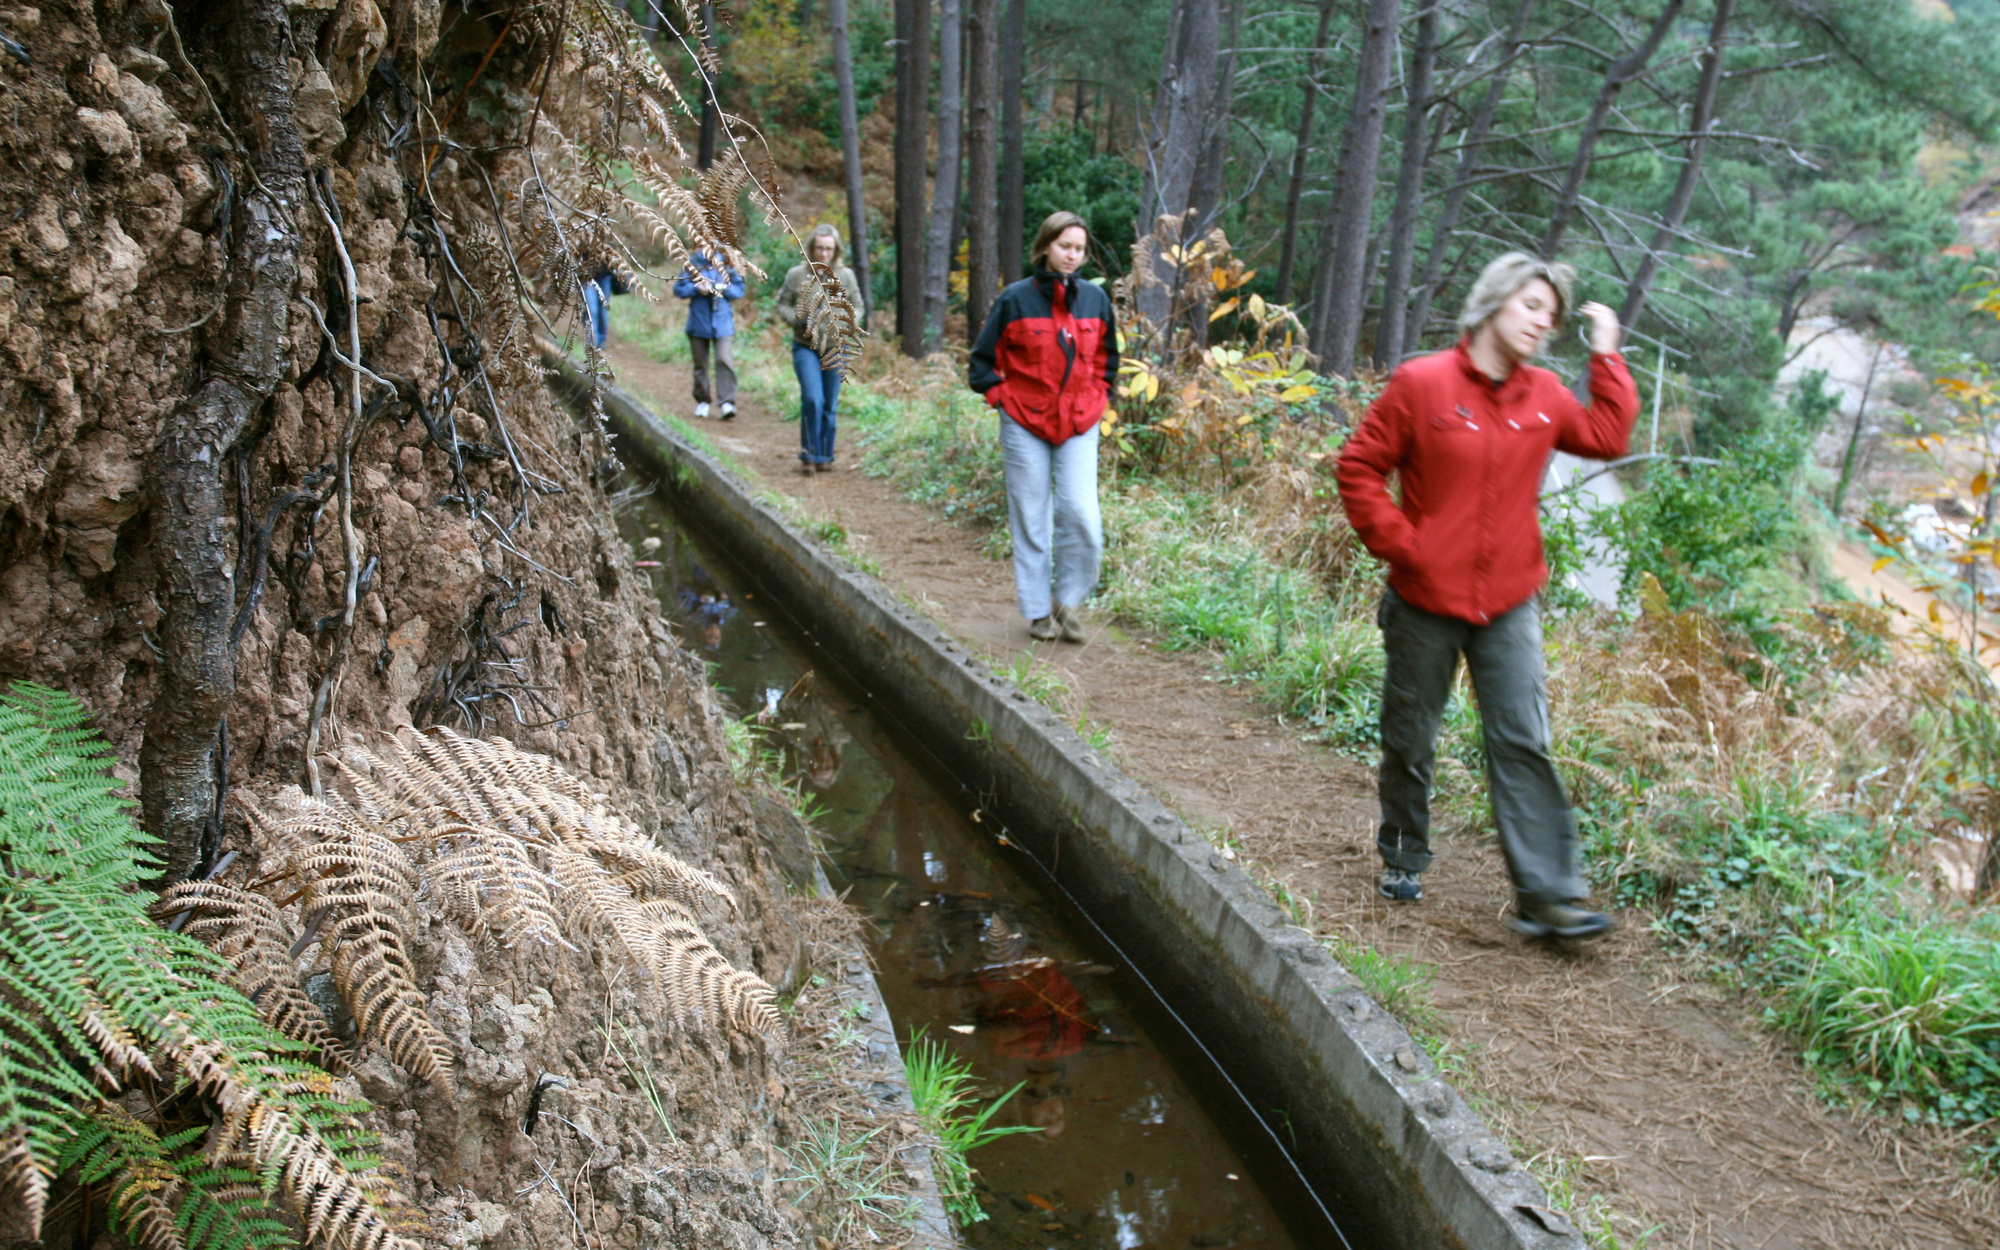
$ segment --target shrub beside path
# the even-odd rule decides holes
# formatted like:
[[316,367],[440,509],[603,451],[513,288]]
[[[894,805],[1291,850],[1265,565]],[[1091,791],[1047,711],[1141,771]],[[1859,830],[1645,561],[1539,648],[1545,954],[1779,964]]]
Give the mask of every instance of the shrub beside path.
[[[1031,643],[1013,604],[1011,565],[982,554],[987,534],[953,525],[857,470],[853,432],[843,431],[838,470],[809,476],[797,473],[798,426],[760,405],[754,378],[735,420],[699,422],[700,432],[754,484],[791,496],[813,517],[837,520],[890,586],[1002,671],[1027,663],[1054,671],[1068,688],[1066,714],[1107,728],[1122,769],[1233,849],[1254,875],[1301,904],[1297,914],[1334,945],[1380,952],[1414,1004],[1404,1011],[1456,1080],[1598,1245],[1776,1250],[1988,1250],[2000,1244],[1993,1182],[1968,1179],[1939,1145],[1883,1119],[1826,1107],[1791,1049],[1758,1026],[1758,1005],[1721,989],[1663,948],[1637,913],[1610,939],[1569,952],[1525,944],[1503,925],[1509,890],[1492,838],[1447,833],[1421,905],[1392,908],[1374,894],[1372,766],[1306,742],[1205,669],[1200,655],[1167,655],[1100,614],[1090,614],[1087,644]],[[692,421],[687,371],[614,339],[610,355],[620,383],[661,411]]]

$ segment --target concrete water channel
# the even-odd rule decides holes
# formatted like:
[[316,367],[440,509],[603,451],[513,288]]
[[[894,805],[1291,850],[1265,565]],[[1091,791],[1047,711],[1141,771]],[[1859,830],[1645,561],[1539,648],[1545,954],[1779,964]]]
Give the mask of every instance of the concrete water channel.
[[[1026,1083],[1003,1117],[1054,1131],[1002,1139],[977,1157],[992,1219],[965,1234],[972,1246],[1465,1247],[1582,1248],[1584,1243],[1411,1039],[1310,936],[1297,929],[1234,865],[1055,717],[864,575],[846,569],[758,502],[726,469],[615,387],[600,390],[624,462],[657,481],[660,590],[745,716],[763,714],[820,807],[815,823],[850,898],[874,920],[873,954],[898,1038],[923,1030],[965,1056],[994,1088]],[[562,394],[580,394],[574,362],[549,353]],[[704,591],[728,596],[729,610],[701,602]]]

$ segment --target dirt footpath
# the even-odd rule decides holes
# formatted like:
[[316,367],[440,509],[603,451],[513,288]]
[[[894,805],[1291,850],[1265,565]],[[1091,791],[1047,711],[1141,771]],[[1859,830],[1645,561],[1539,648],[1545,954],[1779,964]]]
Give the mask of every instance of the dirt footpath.
[[[1618,935],[1568,954],[1523,944],[1501,921],[1510,896],[1497,848],[1489,837],[1445,838],[1420,905],[1392,908],[1374,894],[1372,766],[1300,741],[1237,692],[1212,680],[1199,657],[1162,654],[1119,624],[1092,613],[1087,644],[1031,643],[1013,603],[1011,565],[981,555],[982,535],[947,523],[854,469],[857,449],[843,432],[839,469],[809,476],[797,472],[798,427],[746,399],[736,420],[702,422],[702,431],[746,475],[841,523],[889,584],[1001,669],[1028,650],[1063,673],[1091,722],[1109,726],[1120,766],[1195,822],[1230,830],[1246,864],[1313,900],[1317,928],[1436,966],[1434,996],[1458,1084],[1556,1187],[1556,1198],[1607,1245],[1822,1250],[2000,1246],[1992,1188],[1966,1184],[1951,1165],[1879,1123],[1822,1107],[1795,1057],[1756,1027],[1755,1008],[1724,993],[1670,957],[1635,914]],[[659,364],[615,341],[610,354],[621,383],[669,412],[692,413],[686,368]]]

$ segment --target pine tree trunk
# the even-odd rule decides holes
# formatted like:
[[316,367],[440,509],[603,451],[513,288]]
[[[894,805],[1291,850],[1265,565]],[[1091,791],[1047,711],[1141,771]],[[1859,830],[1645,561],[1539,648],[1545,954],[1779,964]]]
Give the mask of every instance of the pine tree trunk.
[[1328,241],[1317,282],[1311,345],[1323,372],[1344,376],[1351,375],[1365,309],[1367,249],[1372,223],[1381,141],[1385,123],[1387,91],[1398,34],[1399,0],[1368,0],[1354,95],[1344,142],[1339,177],[1324,236]]
[[1025,0],[1006,0],[1001,36],[1000,62],[1001,118],[1001,150],[999,176],[999,281],[1002,286],[1023,276],[1024,225],[1024,161],[1023,106],[1025,43]]
[[1500,62],[1475,115],[1464,135],[1455,181],[1447,191],[1433,229],[1422,280],[1414,292],[1405,333],[1405,345],[1413,347],[1424,332],[1429,309],[1444,276],[1444,266],[1479,157],[1506,86],[1512,62],[1518,55],[1536,0],[1521,0],[1499,52]]
[[897,248],[897,325],[902,353],[919,358],[925,354],[925,324],[927,135],[926,128],[929,99],[929,0],[895,0],[894,16],[896,35],[894,62],[897,113],[894,149],[894,173],[896,196],[895,233]]
[[1578,137],[1578,145],[1564,183],[1553,208],[1540,248],[1542,257],[1553,259],[1579,200],[1582,181],[1587,173],[1606,118],[1626,82],[1641,72],[1657,50],[1665,34],[1678,16],[1684,0],[1669,0],[1639,47],[1609,66]]
[[968,164],[966,210],[968,250],[967,325],[968,342],[977,339],[988,309],[999,293],[998,202],[999,57],[1001,0],[965,0],[965,23],[968,48],[966,146]]
[[1308,75],[1307,87],[1301,109],[1296,143],[1292,159],[1284,224],[1281,236],[1281,255],[1275,281],[1274,301],[1288,305],[1295,268],[1299,223],[1307,163],[1319,90],[1319,83],[1335,0],[1321,0],[1319,18]]
[[1231,0],[1215,77],[1214,93],[1205,112],[1206,135],[1190,193],[1190,207],[1195,209],[1192,225],[1192,233],[1204,233],[1215,225],[1226,194],[1225,175],[1233,105],[1233,91],[1243,0]]
[[926,352],[941,349],[949,294],[949,274],[955,256],[962,170],[961,131],[963,108],[963,65],[961,0],[939,0],[939,76],[936,168],[928,228],[927,259],[924,283],[924,340]]
[[[713,79],[704,74],[697,145],[697,168],[705,171],[713,165],[718,130],[719,110]],[[701,41],[712,54],[716,48],[714,30],[716,18],[712,3],[700,6]]]
[[1386,271],[1380,321],[1375,341],[1374,362],[1378,369],[1392,368],[1403,357],[1410,277],[1413,266],[1416,229],[1421,209],[1423,177],[1430,149],[1425,124],[1431,101],[1431,82],[1437,49],[1438,7],[1427,4],[1419,18],[1416,46],[1405,86],[1406,112],[1396,198],[1391,214],[1385,260]]
[[845,188],[848,207],[851,263],[862,298],[861,326],[867,328],[873,298],[870,277],[866,212],[863,190],[859,129],[849,36],[847,0],[829,0],[831,41],[841,126]]
[[1630,329],[1641,315],[1662,256],[1672,246],[1698,184],[1707,138],[1714,121],[1715,103],[1724,57],[1724,47],[1736,0],[1717,0],[1708,43],[1703,53],[1702,67],[1687,144],[1687,153],[1675,187],[1645,257],[1629,283],[1619,314],[1620,324]]
[[[1189,209],[1198,166],[1209,137],[1207,114],[1216,97],[1221,0],[1175,0],[1175,19],[1157,93],[1154,116],[1146,136],[1147,158],[1137,233],[1142,240],[1152,233],[1157,218],[1182,216]],[[1172,310],[1172,290],[1163,285],[1146,285],[1134,293],[1137,310],[1156,326],[1163,324]],[[1155,269],[1165,278],[1175,266],[1163,256],[1154,258]]]

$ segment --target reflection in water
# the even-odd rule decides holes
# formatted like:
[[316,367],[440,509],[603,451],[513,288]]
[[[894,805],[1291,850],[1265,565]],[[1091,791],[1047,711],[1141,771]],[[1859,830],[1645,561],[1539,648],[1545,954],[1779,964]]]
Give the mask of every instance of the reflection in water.
[[910,766],[888,731],[775,637],[766,606],[714,574],[662,514],[641,512],[632,523],[663,540],[654,581],[693,645],[709,654],[717,687],[783,751],[788,767],[819,805],[814,823],[832,859],[828,874],[871,923],[871,952],[900,1037],[922,1030],[963,1057],[993,1094],[1021,1085],[997,1119],[1043,1130],[1002,1138],[973,1157],[982,1203],[991,1218],[964,1231],[973,1247],[1252,1247],[1285,1250],[1295,1245],[1240,1161],[1128,1011],[1140,991],[1128,974],[1083,945],[965,812],[974,802],[936,788]]

